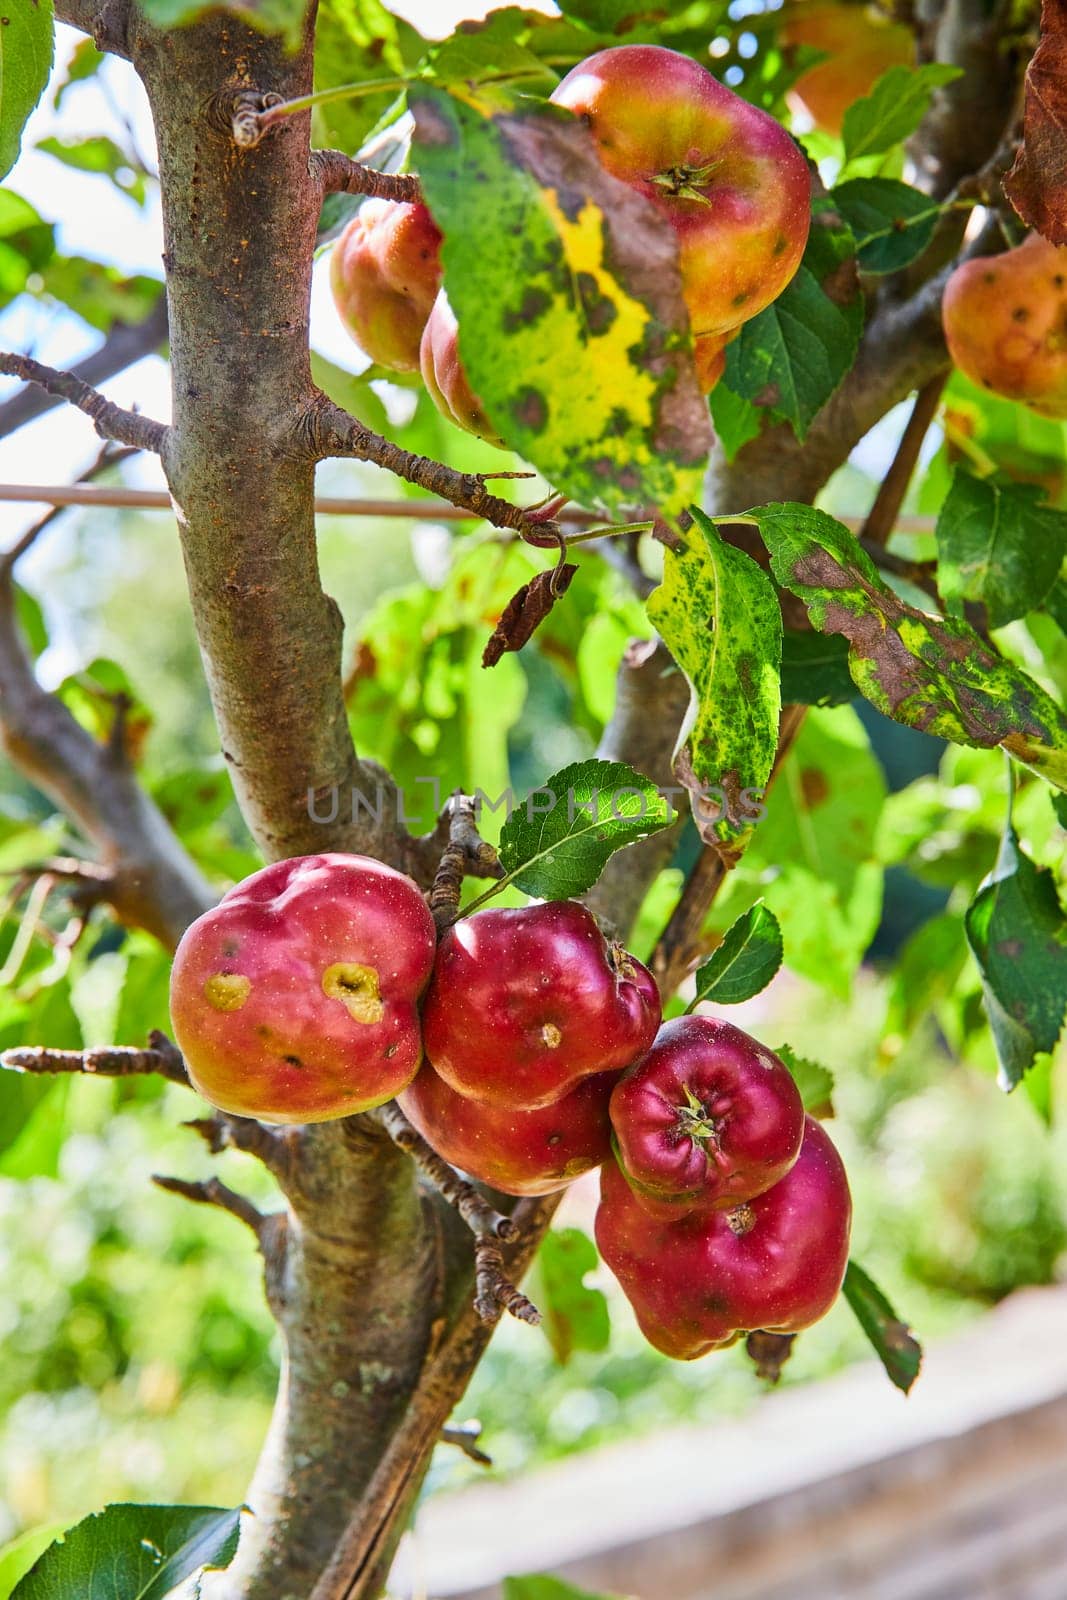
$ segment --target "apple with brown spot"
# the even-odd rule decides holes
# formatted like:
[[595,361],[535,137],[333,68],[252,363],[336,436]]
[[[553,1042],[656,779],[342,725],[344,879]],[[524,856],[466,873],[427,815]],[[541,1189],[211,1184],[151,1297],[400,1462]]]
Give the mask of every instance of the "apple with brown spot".
[[223,1110],[269,1122],[296,1123],[326,1120],[368,1110],[395,1096],[414,1077],[422,1057],[417,1003],[432,970],[436,941],[434,924],[422,895],[411,879],[371,858],[335,853],[291,859],[263,868],[231,889],[218,905],[191,925],[178,946],[171,974],[171,1020],[193,1084],[204,1097]]

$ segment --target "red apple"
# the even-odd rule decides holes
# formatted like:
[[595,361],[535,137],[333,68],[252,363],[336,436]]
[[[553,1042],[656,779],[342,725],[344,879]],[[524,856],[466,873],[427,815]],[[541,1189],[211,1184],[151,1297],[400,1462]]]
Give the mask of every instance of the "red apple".
[[575,1088],[547,1107],[530,1110],[491,1104],[455,1093],[427,1062],[398,1100],[409,1120],[447,1161],[473,1177],[507,1194],[539,1195],[558,1190],[583,1173],[601,1164],[611,1154],[608,1101],[617,1076],[613,1072],[582,1079]]
[[195,1087],[212,1103],[235,1114],[283,1123],[320,1121],[364,1111],[389,1100],[412,1079],[422,1058],[417,1003],[432,970],[436,930],[422,895],[412,880],[374,860],[357,855],[325,854],[281,861],[258,871],[229,891],[219,904],[191,925],[178,946],[171,974],[171,1014],[175,1035]]
[[621,1077],[612,1095],[610,1108],[618,1162],[638,1196],[659,1214],[676,1216],[694,1208],[730,1208],[767,1190],[784,1177],[799,1156],[804,1132],[804,1109],[799,1091],[786,1065],[755,1039],[725,1020],[706,1016],[684,1016],[662,1025],[650,1050]]
[[1037,413],[1052,418],[1067,418],[1067,247],[1057,247],[1033,232],[1018,246],[997,256],[971,259],[957,267],[948,281],[942,301],[943,326],[950,353],[956,366],[975,383],[996,394],[1020,401]]
[[418,371],[421,336],[441,283],[440,232],[425,205],[373,199],[366,201],[335,242],[331,259],[331,286],[339,314],[352,337],[373,361],[397,371]]
[[785,1177],[764,1193],[730,1211],[693,1212],[673,1222],[654,1218],[643,1208],[614,1161],[603,1166],[595,1235],[600,1253],[618,1279],[650,1344],[675,1359],[694,1359],[733,1342],[742,1333],[759,1330],[792,1334],[822,1318],[838,1295],[847,1265],[851,1204],[844,1167],[830,1139],[818,1123],[808,1117],[800,1156]]
[[809,231],[811,183],[806,159],[787,132],[769,115],[738,97],[690,57],[658,46],[632,45],[600,51],[571,70],[550,97],[579,116],[591,129],[601,161],[609,172],[646,196],[659,208],[677,234],[684,293],[697,346],[698,373],[707,388],[721,375],[721,338],[758,313],[779,295],[799,267]]
[[496,1105],[529,1112],[552,1104],[574,1089],[583,1078],[625,1068],[650,1046],[660,1021],[660,997],[650,973],[617,945],[609,945],[591,913],[577,902],[567,901],[477,912],[454,925],[441,940],[422,1014],[425,1054],[441,1077],[458,1093]]
[[786,48],[804,45],[824,52],[827,58],[802,71],[786,95],[791,108],[808,116],[816,128],[839,137],[845,112],[854,101],[867,95],[879,77],[893,65],[915,63],[915,42],[911,29],[880,16],[867,5],[830,4],[804,4],[788,13],[778,36]]

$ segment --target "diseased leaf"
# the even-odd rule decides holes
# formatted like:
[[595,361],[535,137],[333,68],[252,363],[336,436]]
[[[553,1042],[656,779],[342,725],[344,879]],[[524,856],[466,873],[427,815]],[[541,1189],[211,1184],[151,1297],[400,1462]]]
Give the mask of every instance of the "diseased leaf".
[[842,637],[786,628],[783,632],[781,675],[781,695],[783,704],[802,704],[814,706],[830,706],[847,703],[857,698],[858,692],[848,667],[848,642]]
[[553,774],[514,809],[500,833],[499,857],[509,879],[528,895],[551,900],[571,898],[593,886],[613,852],[671,825],[676,816],[653,782],[622,763],[591,760],[573,764]]
[[782,935],[777,919],[762,901],[758,901],[731,926],[710,959],[696,970],[696,995],[687,1009],[691,1011],[701,1002],[723,1005],[742,1003],[767,987],[780,968],[783,957]]
[[769,550],[775,579],[805,602],[811,622],[822,632],[843,634],[850,642],[850,673],[865,697],[883,713],[908,725],[964,745],[987,748],[998,745],[1060,789],[1067,789],[1067,715],[1041,687],[989,647],[966,623],[954,618],[938,619],[905,604],[890,590],[851,533],[827,514],[807,506],[787,503],[759,508],[751,513]]
[[1026,72],[1022,144],[1012,170],[1003,181],[1004,192],[1024,221],[1056,245],[1067,245],[1067,0],[1042,0],[1039,44]]
[[958,467],[937,521],[938,589],[947,606],[967,600],[984,602],[991,627],[1000,627],[1042,604],[1056,580],[1067,548],[1067,514],[1045,505],[1043,490],[1035,485],[1002,479],[980,478]]
[[233,1558],[238,1540],[240,1511],[188,1506],[116,1504],[84,1519],[47,1549],[13,1591],[12,1600],[130,1600],[165,1600],[173,1589],[204,1567],[226,1567]]
[[707,405],[697,386],[674,237],[650,202],[604,171],[582,123],[557,107],[530,101],[512,104],[498,88],[461,101],[421,83],[408,94],[416,125],[413,153],[431,210],[442,231],[445,285],[459,324],[460,352],[471,386],[500,437],[539,468],[554,486],[586,505],[602,505],[612,513],[648,506],[671,518],[697,496],[712,437]]
[[935,90],[961,76],[963,69],[942,63],[928,63],[920,66],[894,65],[881,75],[868,95],[854,102],[845,112],[842,131],[847,166],[864,157],[882,154],[909,137],[920,125],[928,109]]
[[995,866],[966,913],[965,926],[968,943],[980,970],[984,1002],[997,1053],[1000,1085],[1008,1091],[1016,1087],[1039,1054],[1054,1050],[1067,1012],[1067,919],[1060,904],[1053,874],[1030,860],[1022,850],[1010,819]]
[[694,819],[703,839],[736,853],[749,835],[774,762],[779,728],[780,702],[781,612],[771,581],[750,557],[726,542],[703,513],[694,508],[685,548],[665,552],[663,584],[648,598],[647,613],[689,681],[693,698],[675,750],[673,770],[690,793]]
[[857,1262],[849,1260],[843,1286],[844,1295],[894,1385],[908,1394],[920,1372],[923,1351],[908,1325],[900,1320],[886,1296]]
[[576,1349],[597,1352],[607,1349],[610,1339],[610,1315],[606,1298],[601,1291],[586,1286],[584,1278],[599,1265],[599,1258],[593,1241],[578,1228],[551,1229],[545,1236],[534,1264],[531,1296],[542,1314],[542,1328],[559,1363],[565,1366]]
[[802,442],[811,423],[841,382],[853,363],[863,323],[863,304],[855,274],[854,245],[850,231],[835,222],[830,212],[816,212],[802,264],[790,284],[771,305],[743,325],[736,338],[727,345],[725,374],[720,383],[756,407],[766,409],[775,420],[787,420]]
[[482,661],[486,668],[495,666],[505,653],[520,651],[568,588],[578,570],[577,564],[565,564],[536,574],[511,597],[484,649]]
[[810,1115],[820,1118],[828,1118],[834,1115],[832,1099],[834,1080],[830,1070],[815,1062],[794,1052],[790,1046],[783,1044],[775,1052],[788,1068],[800,1091],[805,1111]]
[[44,91],[50,74],[54,50],[53,0],[11,0],[0,28],[0,177],[5,176],[18,158],[24,126]]
[[865,273],[882,274],[898,271],[920,256],[930,242],[941,210],[937,202],[908,184],[890,178],[858,178],[839,185],[832,192],[832,202],[848,223],[855,238],[859,266]]

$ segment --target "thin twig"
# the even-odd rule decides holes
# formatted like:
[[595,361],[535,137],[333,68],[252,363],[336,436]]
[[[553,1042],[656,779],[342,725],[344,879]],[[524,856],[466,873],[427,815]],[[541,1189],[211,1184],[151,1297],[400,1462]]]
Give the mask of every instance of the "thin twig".
[[892,462],[879,488],[867,517],[860,531],[860,539],[871,545],[885,546],[897,525],[899,512],[915,469],[924,439],[935,416],[949,375],[946,369],[932,378],[918,390],[909,419],[904,429]]
[[[99,385],[161,347],[168,334],[166,295],[161,293],[155,305],[142,322],[134,324],[117,322],[99,347],[71,369],[74,376],[89,385]],[[62,403],[62,397],[34,389],[22,389],[0,405],[0,438],[4,438]]]
[[473,1420],[463,1424],[443,1427],[440,1433],[441,1442],[454,1446],[476,1464],[486,1467],[493,1466],[492,1458],[478,1447],[477,1441],[481,1435],[481,1424]]
[[101,437],[156,454],[161,453],[169,431],[167,425],[116,405],[71,372],[52,368],[24,355],[0,351],[0,375],[12,376],[35,384],[50,394],[67,401],[89,416]]
[[219,1154],[228,1149],[234,1149],[255,1157],[281,1180],[289,1170],[292,1145],[300,1136],[294,1128],[279,1130],[252,1119],[216,1111],[211,1117],[190,1119],[184,1125],[196,1133],[204,1140],[212,1154]]
[[259,1211],[253,1203],[214,1177],[204,1180],[193,1181],[170,1176],[152,1175],[152,1181],[157,1187],[195,1202],[213,1205],[228,1212],[246,1224],[260,1241],[270,1220],[269,1216]]
[[81,1074],[105,1077],[122,1077],[155,1074],[188,1087],[189,1082],[181,1055],[173,1044],[161,1033],[153,1032],[148,1048],[124,1047],[92,1047],[81,1051],[52,1049],[45,1047],[21,1047],[9,1049],[0,1054],[0,1065],[7,1069],[32,1074]]
[[415,204],[421,202],[423,197],[419,177],[413,174],[387,173],[366,165],[339,151],[330,149],[312,150],[309,166],[313,177],[320,185],[323,195],[335,193],[355,194]]
[[413,1127],[394,1101],[377,1109],[374,1115],[396,1145],[411,1156],[419,1170],[446,1202],[456,1210],[474,1236],[476,1275],[474,1306],[480,1318],[487,1322],[497,1321],[503,1308],[520,1320],[533,1324],[541,1322],[540,1312],[514,1284],[506,1273],[501,1242],[513,1242],[519,1239],[520,1231],[517,1221],[495,1210],[471,1184],[459,1176]]
[[[699,856],[653,952],[649,965],[665,998],[672,996],[705,947],[704,926],[709,911],[726,878],[727,870],[718,852],[707,846]],[[782,710],[777,750],[765,793],[769,791],[801,728],[807,707],[787,704]]]
[[489,492],[481,475],[459,472],[444,464],[410,452],[379,435],[319,392],[305,411],[300,427],[301,438],[315,460],[339,457],[369,461],[500,528],[509,528],[540,545],[548,537],[560,538],[556,525]]

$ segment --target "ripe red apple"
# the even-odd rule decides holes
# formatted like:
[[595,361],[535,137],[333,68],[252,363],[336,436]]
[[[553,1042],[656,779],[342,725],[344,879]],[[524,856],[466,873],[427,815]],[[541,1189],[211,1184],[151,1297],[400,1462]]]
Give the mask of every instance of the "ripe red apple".
[[868,94],[879,77],[893,65],[915,63],[915,40],[910,28],[877,15],[868,5],[829,4],[804,4],[787,15],[778,37],[785,47],[805,45],[826,53],[826,57],[801,73],[786,95],[791,108],[807,115],[818,129],[839,137],[845,112],[854,101]]
[[609,945],[591,913],[574,901],[480,911],[459,922],[442,937],[422,1012],[425,1054],[441,1077],[458,1093],[496,1105],[529,1112],[556,1102],[587,1076],[624,1069],[650,1046],[660,1021],[660,997],[650,973],[617,945]]
[[971,259],[957,267],[948,281],[942,301],[943,328],[954,365],[973,381],[993,393],[1022,402],[1039,414],[1053,418],[1067,418],[1067,247],[1057,247],[1033,232],[1018,246],[998,256]]
[[763,1193],[784,1177],[799,1156],[804,1133],[804,1109],[799,1091],[786,1065],[755,1039],[725,1020],[706,1016],[684,1016],[663,1024],[650,1050],[619,1079],[611,1098],[610,1111],[618,1162],[639,1199],[659,1215],[677,1216],[695,1208],[729,1208]]
[[695,1359],[753,1329],[790,1333],[808,1327],[827,1312],[839,1292],[847,1263],[852,1202],[843,1165],[830,1139],[818,1123],[808,1117],[800,1156],[785,1177],[764,1193],[730,1211],[693,1212],[672,1222],[654,1218],[643,1208],[614,1161],[603,1166],[595,1235],[602,1257],[615,1274],[632,1305],[643,1334],[658,1350],[677,1359]]
[[427,390],[438,409],[446,418],[462,428],[501,448],[505,447],[483,410],[481,403],[471,388],[459,356],[457,321],[443,288],[437,295],[422,335],[420,354],[421,373]]
[[455,1093],[427,1062],[397,1100],[412,1123],[447,1161],[473,1177],[505,1193],[516,1195],[541,1195],[560,1189],[610,1156],[608,1101],[617,1076],[611,1072],[582,1079],[577,1086],[547,1107],[530,1110],[491,1104]]
[[375,199],[366,201],[338,238],[331,255],[331,285],[337,309],[350,335],[373,361],[397,371],[418,371],[421,336],[441,283],[440,233],[426,205]]
[[436,930],[422,895],[412,880],[372,859],[357,855],[325,854],[281,861],[258,871],[229,891],[218,905],[191,925],[178,946],[171,974],[171,1017],[193,1084],[205,1098],[226,1111],[271,1122],[293,1123],[325,1120],[371,1109],[394,1096],[414,1075],[422,1058],[417,1003],[432,970]]
[[699,377],[708,388],[721,373],[721,339],[776,299],[799,267],[809,230],[811,185],[807,162],[789,134],[769,115],[738,97],[690,57],[659,46],[631,45],[602,50],[573,68],[550,97],[580,116],[590,128],[604,168],[651,200],[675,229],[678,239],[683,289],[697,346]]

